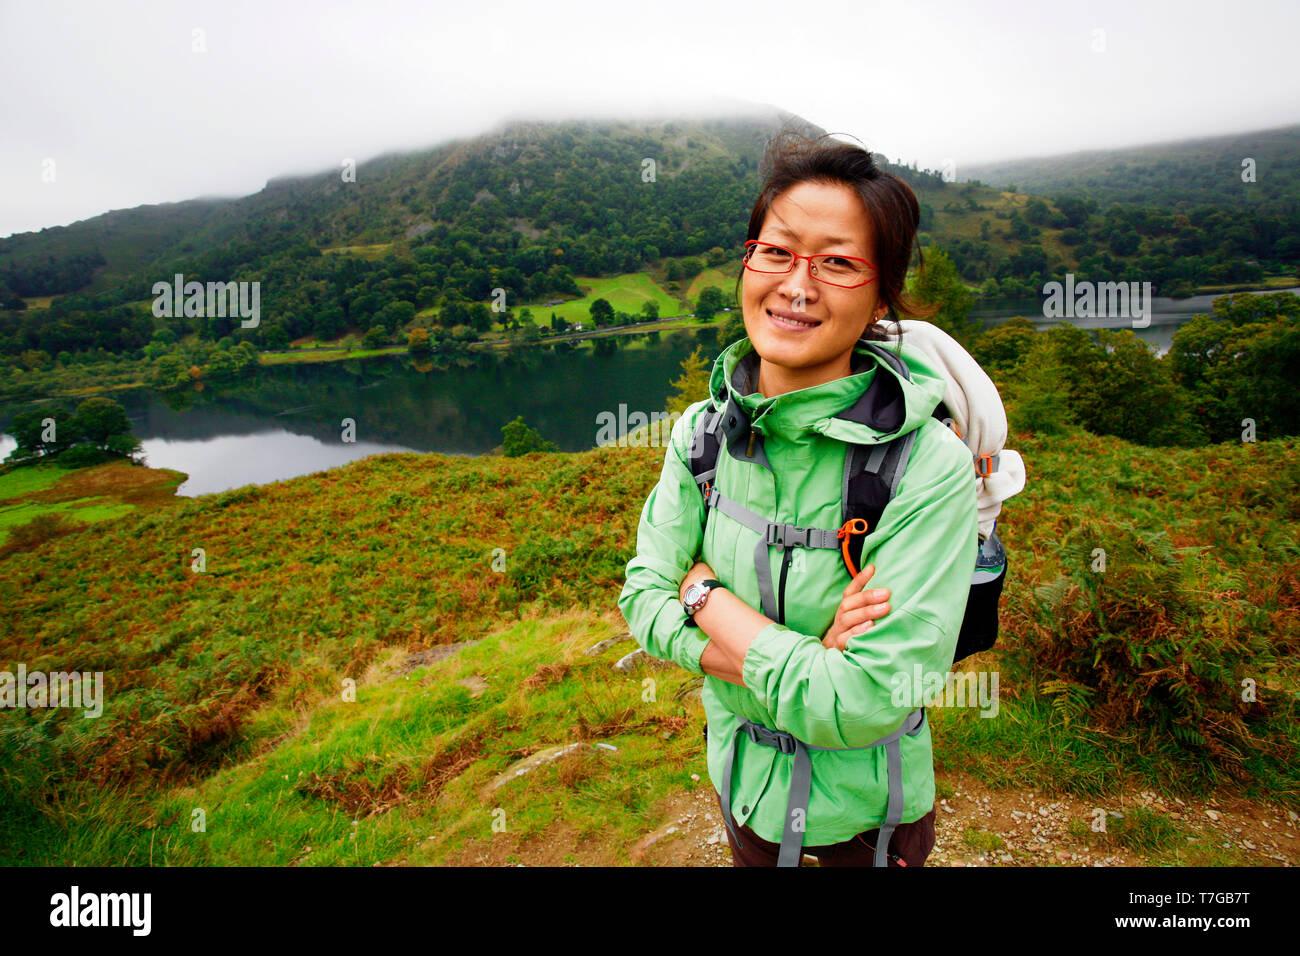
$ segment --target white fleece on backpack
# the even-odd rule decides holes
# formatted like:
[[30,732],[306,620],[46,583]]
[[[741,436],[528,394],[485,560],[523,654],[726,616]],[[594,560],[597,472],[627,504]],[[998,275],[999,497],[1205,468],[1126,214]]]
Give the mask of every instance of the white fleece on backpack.
[[1004,449],[1008,428],[1004,406],[994,383],[973,358],[958,342],[937,326],[924,321],[905,319],[899,321],[903,341],[923,352],[937,371],[943,374],[947,380],[943,401],[954,419],[961,438],[974,455],[1000,455],[997,469],[987,477],[976,477],[980,537],[985,539],[991,532],[1003,501],[1024,489],[1026,480],[1024,461],[1017,451]]

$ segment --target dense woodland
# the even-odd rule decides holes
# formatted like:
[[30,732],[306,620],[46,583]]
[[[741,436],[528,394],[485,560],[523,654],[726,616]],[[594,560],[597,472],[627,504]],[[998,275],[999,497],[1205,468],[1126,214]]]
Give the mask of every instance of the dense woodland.
[[[759,182],[758,165],[764,143],[783,123],[821,132],[790,116],[772,118],[653,123],[511,123],[484,137],[360,164],[353,182],[337,171],[273,182],[252,197],[144,207],[0,241],[0,370],[68,367],[116,358],[176,364],[179,342],[278,350],[303,337],[367,336],[367,344],[403,343],[415,326],[432,330],[434,342],[471,339],[492,324],[485,302],[500,288],[511,306],[532,305],[540,316],[546,303],[580,295],[577,278],[646,271],[660,281],[689,280],[703,268],[736,261]],[[922,202],[921,244],[934,261],[942,249],[963,284],[987,297],[1037,299],[1043,284],[1068,272],[1097,281],[1151,281],[1157,294],[1184,295],[1203,285],[1262,282],[1268,276],[1294,274],[1300,261],[1300,177],[1270,203],[1241,206],[1224,190],[1191,189],[1185,181],[1152,191],[1150,204],[1133,201],[1131,185],[1148,160],[1168,178],[1184,168],[1158,148],[1098,177],[1090,161],[1069,181],[1059,169],[1046,186],[1077,185],[1077,193],[1034,196],[972,182],[951,183],[935,172],[881,162],[913,184]],[[260,281],[262,322],[243,330],[238,318],[153,316],[152,286],[179,273],[197,282]],[[1270,139],[1274,168],[1288,161],[1297,138]]]

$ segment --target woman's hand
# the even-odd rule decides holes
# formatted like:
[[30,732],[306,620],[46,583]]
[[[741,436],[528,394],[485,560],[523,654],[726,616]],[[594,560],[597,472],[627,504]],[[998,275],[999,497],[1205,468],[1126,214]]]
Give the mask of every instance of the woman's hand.
[[867,565],[846,587],[833,623],[821,641],[827,649],[835,649],[843,652],[850,637],[864,633],[871,627],[874,620],[881,618],[889,612],[888,589],[865,590],[865,585],[874,573],[874,565]]

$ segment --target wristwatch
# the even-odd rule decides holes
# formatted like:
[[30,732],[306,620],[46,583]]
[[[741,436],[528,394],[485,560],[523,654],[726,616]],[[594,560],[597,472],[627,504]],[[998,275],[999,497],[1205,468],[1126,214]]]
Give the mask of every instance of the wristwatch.
[[682,603],[687,617],[685,622],[687,626],[698,627],[693,615],[703,608],[706,602],[708,594],[713,588],[723,587],[722,583],[715,579],[707,579],[687,586]]

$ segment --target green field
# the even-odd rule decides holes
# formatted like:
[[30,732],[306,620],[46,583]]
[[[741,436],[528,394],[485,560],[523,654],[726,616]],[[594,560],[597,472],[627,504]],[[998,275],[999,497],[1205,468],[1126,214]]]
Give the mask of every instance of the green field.
[[67,471],[49,466],[30,466],[19,468],[14,468],[0,475],[0,504],[8,503],[8,499],[21,498],[33,492],[45,490],[67,475]]
[[715,286],[721,290],[726,300],[730,302],[733,294],[738,267],[735,269],[707,268],[694,279],[687,288],[687,295],[692,303],[696,302],[704,288],[711,286]]
[[348,255],[371,260],[380,258],[389,253],[393,246],[393,242],[369,244],[341,246],[321,249],[322,254]]
[[49,464],[14,467],[0,475],[0,545],[6,544],[14,530],[44,516],[54,515],[76,526],[96,523],[121,517],[139,509],[148,510],[173,501],[175,488],[187,477],[180,472],[131,466],[123,461],[93,467],[68,470]]
[[661,316],[666,317],[681,314],[688,310],[673,296],[661,287],[647,273],[631,273],[606,278],[592,277],[577,277],[576,282],[588,292],[583,297],[555,305],[528,304],[519,306],[516,312],[528,307],[538,325],[548,325],[552,312],[572,324],[580,322],[590,328],[590,306],[597,298],[604,298],[615,310],[637,314],[647,300],[657,302]]

